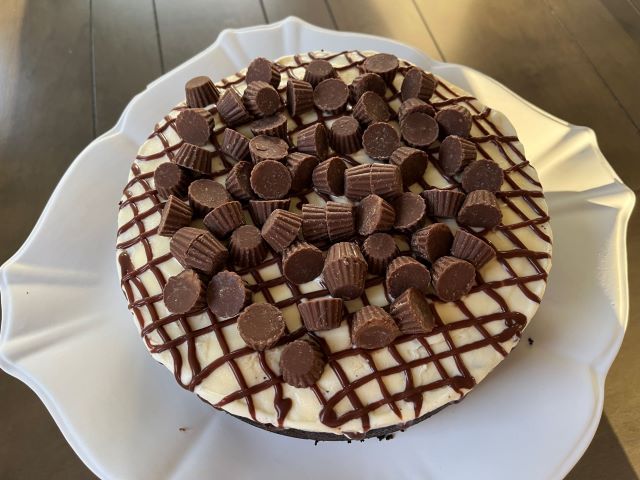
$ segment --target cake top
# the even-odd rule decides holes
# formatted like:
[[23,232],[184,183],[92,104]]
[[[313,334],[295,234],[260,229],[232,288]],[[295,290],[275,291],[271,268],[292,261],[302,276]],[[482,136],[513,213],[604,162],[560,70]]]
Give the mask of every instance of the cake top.
[[377,429],[406,424],[461,398],[508,354],[540,303],[550,266],[551,238],[542,188],[506,118],[441,79],[389,54],[351,51],[334,54],[319,52],[277,60],[255,59],[247,69],[216,84],[202,75],[185,84],[186,102],[177,106],[158,124],[134,161],[120,206],[118,246],[123,289],[151,354],[174,371],[178,382],[214,406],[261,424],[310,432],[339,433],[355,439]]

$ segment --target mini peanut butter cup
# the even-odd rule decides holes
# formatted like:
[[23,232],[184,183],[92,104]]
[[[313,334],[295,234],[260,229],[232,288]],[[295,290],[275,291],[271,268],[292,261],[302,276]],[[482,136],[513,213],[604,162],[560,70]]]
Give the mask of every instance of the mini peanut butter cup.
[[287,139],[287,119],[282,113],[276,113],[276,114],[253,121],[250,125],[250,129],[255,136],[265,135],[268,136],[281,138],[286,141]]
[[170,195],[168,200],[165,204],[162,211],[160,222],[158,228],[158,234],[161,236],[171,236],[181,228],[189,225],[192,218],[192,210],[190,206],[173,195]]
[[159,165],[156,169],[153,176],[154,182],[154,186],[157,191],[158,195],[161,199],[167,199],[172,195],[181,198],[185,197],[191,178],[185,169],[172,162],[166,162]]
[[225,180],[225,186],[229,193],[236,199],[242,201],[248,201],[255,197],[251,188],[250,181],[250,176],[253,165],[251,163],[244,161],[240,161],[231,169]]
[[395,221],[396,214],[392,206],[382,198],[377,195],[372,194],[364,198],[357,207],[357,229],[359,234],[365,236],[370,235],[376,232],[383,232],[391,229]]
[[371,165],[370,175],[371,185],[371,192],[380,196],[386,200],[391,200],[399,196],[403,190],[402,176],[400,170],[396,165],[388,164],[375,163]]
[[398,119],[401,123],[409,114],[419,112],[424,113],[432,117],[434,117],[436,113],[433,106],[424,101],[417,98],[411,98],[401,103],[398,112]]
[[163,288],[163,300],[167,309],[170,312],[176,314],[185,314],[200,310],[206,305],[205,292],[205,286],[199,275],[191,269],[188,269],[175,276],[169,278]]
[[250,301],[251,293],[240,276],[236,273],[227,270],[223,270],[212,277],[208,285],[206,295],[206,299],[209,309],[219,318],[230,318],[236,316]]
[[208,179],[200,179],[191,183],[188,190],[189,200],[194,212],[198,216],[203,217],[214,208],[231,200],[229,194],[224,185],[216,181]]
[[360,127],[358,121],[354,118],[350,116],[342,116],[334,121],[330,129],[330,135],[332,147],[337,153],[346,154],[352,153],[357,151],[362,147]]
[[368,91],[372,91],[384,99],[386,95],[387,87],[384,80],[378,75],[374,73],[363,73],[355,78],[350,85],[350,98],[352,103],[355,105],[363,94]]
[[276,252],[281,253],[292,243],[298,238],[302,225],[302,218],[297,214],[285,210],[277,209],[268,217],[261,230],[261,234],[264,239]]
[[225,124],[232,127],[246,123],[251,120],[251,116],[245,107],[242,99],[238,93],[231,87],[224,91],[217,103],[217,109],[221,118]]
[[405,192],[400,195],[394,200],[393,205],[395,212],[395,217],[394,228],[399,231],[404,232],[410,232],[416,230],[420,225],[426,214],[426,207],[425,200],[418,194],[411,192]]
[[353,205],[344,203],[329,201],[326,205],[326,216],[327,228],[330,241],[334,242],[347,240],[354,236],[356,232],[355,210]]
[[344,304],[343,300],[334,298],[320,298],[304,302],[298,304],[298,309],[300,313],[306,329],[310,331],[319,331],[328,330],[339,327],[343,319]]
[[371,172],[372,164],[367,163],[347,168],[344,174],[344,195],[351,200],[360,200],[373,193],[371,186]]
[[342,112],[346,107],[349,95],[348,88],[346,84],[339,78],[329,78],[321,82],[315,87],[313,95],[314,104],[318,109],[331,114],[336,114]]
[[215,124],[213,115],[208,110],[201,108],[190,108],[180,112],[175,121],[176,130],[179,136],[186,142],[199,146],[203,146],[209,141],[209,137]]
[[438,139],[439,129],[437,122],[430,116],[422,112],[414,112],[405,116],[401,124],[401,134],[406,143],[414,147],[427,147],[433,143]]
[[321,275],[324,264],[324,256],[321,250],[307,242],[295,242],[284,250],[282,258],[282,267],[284,276],[292,283],[297,284],[306,283]]
[[286,325],[281,311],[276,306],[267,303],[251,304],[245,308],[239,316],[237,322],[238,331],[241,337],[250,348],[259,351],[263,351],[274,345],[284,334],[286,329]]
[[225,154],[239,161],[246,160],[249,155],[249,139],[237,131],[227,127],[224,132],[222,144],[220,150]]
[[230,201],[213,208],[204,218],[203,224],[218,238],[225,238],[240,226],[245,224],[241,203],[237,201]]
[[362,294],[364,290],[367,271],[367,265],[357,245],[353,243],[345,242],[341,242],[332,245],[328,252],[324,267],[322,273],[325,285],[333,297],[340,298],[348,300],[356,298]]
[[228,257],[228,253],[226,249],[212,234],[205,230],[191,227],[183,227],[174,234],[170,242],[170,253],[186,268],[191,268],[207,275],[210,275],[222,269]]
[[362,66],[365,72],[374,73],[380,75],[387,84],[391,84],[392,83],[399,66],[399,62],[396,56],[386,53],[377,53],[367,58],[362,64]]
[[469,292],[475,283],[475,269],[472,264],[464,260],[449,256],[445,256],[438,259],[432,266],[433,280],[434,289],[439,298],[444,301],[456,301]]
[[291,175],[287,167],[278,161],[272,160],[264,160],[256,164],[252,170],[250,177],[251,186],[254,192],[261,198],[268,200],[282,199],[286,196],[291,187]]
[[305,66],[305,70],[304,81],[309,82],[314,88],[321,82],[327,79],[335,78],[337,75],[333,66],[329,61],[321,59],[314,59]]
[[251,61],[248,67],[245,79],[247,84],[258,81],[266,82],[276,89],[278,88],[281,78],[280,72],[276,65],[267,59],[262,57],[258,57]]
[[262,263],[268,252],[267,247],[261,236],[259,229],[252,225],[243,225],[236,229],[232,234],[230,240],[229,247],[231,258],[236,266],[242,268],[253,267]]
[[462,170],[471,162],[475,160],[477,150],[474,143],[466,139],[456,135],[450,135],[443,140],[440,146],[438,154],[438,159],[443,172],[447,175],[451,176],[456,174]]
[[267,160],[281,161],[285,159],[288,153],[288,149],[289,147],[286,141],[281,138],[277,137],[262,135],[251,138],[249,145],[249,150],[254,163],[258,163]]
[[411,98],[418,98],[425,101],[429,101],[435,90],[436,84],[437,83],[435,77],[431,74],[426,72],[416,67],[412,67],[405,75],[401,88],[401,97],[403,101],[405,101]]
[[414,288],[409,288],[394,301],[390,307],[390,314],[396,321],[401,333],[406,335],[425,334],[430,332],[435,326],[434,318],[425,297],[421,292]]
[[377,122],[369,125],[365,131],[362,140],[364,149],[366,154],[373,159],[378,160],[388,160],[392,154],[400,145],[400,139],[398,133],[389,123]]
[[185,85],[186,102],[189,107],[194,108],[202,108],[217,102],[220,96],[219,92],[209,77],[203,76],[199,76],[191,79]]
[[461,175],[461,186],[466,193],[477,190],[486,190],[494,193],[500,190],[504,176],[503,171],[495,161],[487,159],[479,159],[470,163],[464,170]]
[[344,177],[346,166],[343,160],[339,157],[333,157],[322,162],[313,170],[312,177],[313,185],[316,191],[322,194],[329,195],[340,196],[344,194]]
[[296,79],[289,79],[287,82],[286,96],[287,94],[287,107],[290,114],[295,117],[313,108],[313,86],[309,83],[305,81]]
[[428,289],[431,282],[431,276],[428,269],[422,264],[413,258],[406,256],[400,256],[395,259],[389,264],[386,274],[385,283],[388,294],[393,298],[399,297],[403,292],[409,288],[415,288],[424,294],[428,294]]
[[427,167],[428,160],[428,156],[424,151],[414,148],[402,146],[394,151],[390,158],[390,163],[398,166],[400,169],[404,186],[407,187],[422,179]]
[[322,351],[315,341],[305,338],[296,340],[286,345],[281,352],[279,363],[283,380],[288,384],[297,388],[304,388],[313,385],[322,375],[326,363]]
[[465,260],[471,263],[478,269],[479,269],[496,256],[495,250],[491,246],[481,239],[472,234],[460,229],[455,234],[451,248],[451,254],[455,257]]
[[377,306],[366,306],[356,312],[353,317],[351,336],[352,342],[357,348],[368,349],[376,349],[385,347],[392,343],[400,334],[398,327],[391,316],[381,308]]
[[371,91],[368,91],[363,93],[356,104],[353,109],[353,117],[357,119],[362,125],[369,125],[378,122],[385,122],[389,121],[391,114],[387,102],[379,95]]
[[391,235],[384,233],[374,233],[368,237],[363,243],[362,251],[368,265],[370,273],[383,276],[388,266],[399,254],[399,249],[394,239]]
[[316,156],[321,161],[327,157],[329,149],[328,148],[328,134],[326,129],[323,124],[317,123],[299,131],[297,138],[297,147],[298,151]]
[[249,205],[249,212],[254,223],[259,226],[262,226],[272,212],[277,209],[288,210],[290,206],[290,198],[284,198],[286,199],[266,200],[250,200]]
[[249,113],[257,117],[265,117],[273,115],[279,108],[281,104],[281,99],[279,94],[275,88],[266,82],[260,81],[255,81],[247,85],[242,97],[243,104]]
[[472,124],[472,117],[470,111],[461,105],[451,105],[440,110],[436,113],[435,118],[439,125],[442,133],[445,135],[456,135],[462,137],[469,137]]
[[476,190],[468,193],[458,213],[457,220],[461,225],[489,229],[493,228],[499,225],[502,219],[502,214],[495,195],[491,192],[484,190]]
[[450,218],[455,218],[457,215],[465,199],[465,195],[463,193],[453,190],[430,189],[422,192],[422,195],[427,204],[428,214],[433,217]]
[[291,175],[291,189],[294,193],[308,189],[311,185],[312,181],[312,176],[314,169],[319,165],[319,161],[316,156],[298,152],[294,152],[287,155],[286,162]]
[[321,244],[329,240],[326,218],[326,208],[324,207],[310,204],[304,204],[302,207],[302,220],[303,218],[302,228],[303,236],[306,241],[316,244]]
[[213,152],[188,143],[183,143],[176,152],[172,160],[175,164],[198,173],[211,173],[211,163],[214,156]]
[[448,255],[453,241],[453,236],[448,226],[442,223],[434,223],[418,230],[412,235],[411,242],[411,249],[414,254],[432,263],[433,263],[440,257]]

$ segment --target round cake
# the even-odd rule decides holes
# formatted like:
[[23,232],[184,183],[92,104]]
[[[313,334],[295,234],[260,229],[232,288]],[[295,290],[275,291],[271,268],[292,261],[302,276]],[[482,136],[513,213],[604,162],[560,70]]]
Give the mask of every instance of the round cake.
[[120,204],[116,248],[122,288],[145,345],[153,357],[172,371],[178,384],[212,405],[256,426],[287,435],[318,440],[347,440],[386,435],[414,424],[462,398],[513,350],[542,300],[551,263],[551,232],[543,188],[508,120],[456,86],[393,55],[369,51],[321,52],[270,59],[257,58],[245,69],[216,83],[206,76],[195,77],[185,84],[185,99],[158,122],[133,162]]

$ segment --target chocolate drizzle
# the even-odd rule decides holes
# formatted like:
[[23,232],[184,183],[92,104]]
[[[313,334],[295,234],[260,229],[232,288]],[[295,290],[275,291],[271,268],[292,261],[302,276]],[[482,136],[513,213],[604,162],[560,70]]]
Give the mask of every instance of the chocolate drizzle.
[[[527,171],[529,164],[517,145],[518,137],[504,135],[490,119],[491,109],[478,110],[476,98],[458,94],[439,79],[431,100],[436,110],[449,105],[463,105],[471,111],[473,124],[470,141],[474,142],[481,158],[492,158],[505,166],[503,190],[496,194],[502,209],[508,209],[521,221],[497,227],[498,233],[513,244],[513,248],[497,252],[496,260],[500,263],[509,277],[499,281],[485,281],[479,272],[472,293],[484,293],[500,307],[498,312],[481,316],[473,315],[464,298],[454,303],[465,319],[448,323],[443,321],[434,305],[441,302],[434,296],[427,297],[435,320],[435,328],[427,335],[407,335],[399,337],[385,348],[397,364],[384,369],[377,368],[370,352],[356,348],[334,351],[321,337],[313,335],[327,359],[327,365],[343,387],[336,393],[328,396],[316,383],[310,387],[321,406],[320,421],[328,427],[339,429],[351,420],[361,420],[362,431],[348,434],[354,438],[362,437],[371,427],[370,412],[386,404],[402,424],[412,419],[402,417],[399,401],[412,403],[415,419],[423,413],[423,393],[447,386],[462,396],[477,383],[462,359],[463,353],[489,346],[505,357],[508,352],[500,344],[521,335],[528,319],[520,313],[512,311],[497,289],[515,285],[530,301],[540,303],[540,298],[528,285],[534,282],[546,281],[547,271],[543,265],[550,257],[549,253],[529,249],[514,230],[525,228],[543,242],[552,243],[542,226],[550,220],[547,211],[535,200],[544,198],[540,183]],[[163,207],[161,201],[150,183],[154,171],[143,173],[137,163],[164,158],[172,159],[181,142],[173,144],[166,133],[175,127],[175,115],[186,107],[178,106],[158,124],[149,138],[155,138],[162,147],[158,152],[136,156],[120,207],[131,210],[131,219],[119,225],[117,246],[122,288],[149,352],[157,354],[169,351],[176,380],[182,387],[193,391],[218,368],[229,367],[237,382],[237,388],[213,405],[219,409],[236,400],[243,400],[252,419],[257,422],[254,395],[273,388],[273,405],[279,427],[283,427],[293,400],[284,396],[283,381],[269,366],[264,352],[256,352],[246,347],[232,350],[223,333],[224,328],[235,324],[237,317],[221,320],[208,310],[203,310],[206,325],[193,329],[186,314],[161,316],[155,304],[162,303],[162,294],[150,295],[140,276],[150,271],[162,291],[166,279],[160,268],[164,262],[174,261],[168,252],[160,255],[151,248],[150,238],[157,235],[157,225],[146,230],[145,223]],[[282,271],[279,257],[269,256],[260,266],[238,270],[239,275],[252,277],[249,288],[280,308],[294,305],[304,298],[309,299],[325,296],[329,293],[323,289],[304,294],[283,276],[265,280],[259,270],[275,265]],[[220,152],[217,139],[227,126],[216,125],[210,139],[214,149],[211,178],[220,178],[228,172],[235,162]],[[196,339],[207,334],[213,334],[222,354],[208,365],[201,365],[196,352]],[[250,387],[237,361],[247,355],[256,355],[265,378]],[[360,355],[372,371],[351,381],[339,360]],[[342,52],[321,57],[331,59],[342,56],[346,64],[335,68],[336,72],[356,68],[362,73],[361,63],[366,59],[360,52]],[[434,366],[441,378],[426,385],[416,384],[411,369],[430,364]],[[408,361],[400,354],[398,346],[416,340],[426,351],[425,357]],[[452,333],[465,328],[475,328],[483,338],[465,345],[455,345]],[[369,382],[376,382],[382,397],[374,402],[364,402],[355,390]],[[385,385],[384,377],[402,372],[405,382],[404,390],[391,394]],[[435,168],[453,189],[457,185],[456,180],[443,174],[436,157],[437,147],[427,150],[430,168]],[[508,261],[516,258],[524,259],[536,273],[520,277]],[[285,78],[294,78],[295,67],[309,62],[308,57],[294,56],[295,64],[287,67],[275,64]],[[293,295],[276,302],[269,289],[285,284]],[[141,246],[145,255],[142,266],[134,265],[128,253],[134,246]],[[244,75],[237,74],[232,81],[225,80],[215,85],[222,91],[244,81]],[[448,348],[435,354],[429,340],[440,334]],[[301,328],[285,334],[279,345],[301,337],[306,331]],[[384,287],[384,276],[375,276],[367,279],[366,288]],[[490,334],[486,324],[502,320],[506,327],[496,334]],[[308,201],[309,189],[297,195],[292,204],[299,207]],[[316,110],[318,121],[324,124],[338,116]],[[352,407],[339,416],[335,407],[346,398]],[[442,364],[447,359],[452,359],[458,372],[451,376]],[[295,116],[293,134],[311,124],[303,124],[301,117]],[[399,91],[391,85],[386,100],[390,102],[400,97]],[[182,333],[172,336],[166,328],[174,323]],[[485,231],[472,232],[494,247]],[[411,67],[401,60],[398,74],[403,75]],[[526,203],[530,216],[518,206],[518,201]],[[370,304],[366,291],[360,298],[364,305]],[[418,183],[423,189],[429,186],[422,178]],[[353,158],[346,156],[346,163],[357,164]],[[530,184],[532,189],[523,189],[522,183]],[[209,108],[214,115],[215,106]]]

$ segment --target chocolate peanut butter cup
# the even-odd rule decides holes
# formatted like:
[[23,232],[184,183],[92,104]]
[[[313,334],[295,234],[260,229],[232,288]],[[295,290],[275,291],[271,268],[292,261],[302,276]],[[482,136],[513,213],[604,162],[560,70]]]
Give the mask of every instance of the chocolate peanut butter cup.
[[286,92],[287,100],[287,108],[290,114],[294,117],[312,109],[313,107],[313,86],[308,82],[296,79],[288,79]]
[[398,166],[400,169],[404,186],[407,187],[417,182],[422,179],[426,170],[428,161],[428,156],[424,151],[414,148],[402,146],[394,151],[390,158],[390,163]]
[[284,250],[282,258],[282,267],[284,276],[292,283],[297,284],[302,284],[313,280],[321,274],[324,264],[324,256],[321,250],[307,242],[295,242]]
[[462,225],[481,228],[490,229],[499,225],[502,219],[502,214],[495,195],[491,192],[484,190],[476,190],[468,193],[461,207],[456,220]]
[[368,237],[363,243],[362,251],[368,265],[370,272],[377,275],[383,275],[389,265],[399,254],[399,249],[394,239],[391,235],[384,233],[374,233]]
[[279,94],[275,88],[266,82],[260,81],[255,81],[247,85],[242,97],[243,104],[249,113],[257,117],[265,117],[273,115],[278,110],[281,105],[281,99]]
[[282,113],[276,113],[276,114],[255,120],[250,124],[250,128],[254,136],[267,135],[265,136],[278,137],[286,141],[288,136],[287,118]]
[[308,189],[311,185],[312,181],[312,176],[314,169],[319,165],[319,161],[316,156],[298,152],[294,152],[287,155],[286,159],[286,163],[291,175],[291,189],[294,193]]
[[390,314],[395,320],[399,328],[401,333],[406,335],[413,334],[424,334],[428,333],[434,328],[435,324],[433,315],[424,295],[418,290],[414,288],[409,288],[392,303],[390,309]]
[[228,192],[236,199],[242,201],[248,201],[255,197],[250,184],[250,179],[251,171],[253,167],[251,163],[244,161],[240,161],[233,166],[225,180],[225,186]]
[[334,67],[329,61],[322,59],[314,59],[305,66],[305,70],[304,81],[309,82],[314,88],[321,82],[328,79],[337,77]]
[[299,131],[297,138],[297,147],[298,151],[316,156],[321,161],[327,157],[329,149],[328,132],[322,123],[317,123]]
[[328,235],[331,242],[335,242],[347,240],[354,236],[356,231],[355,207],[350,204],[329,201],[326,205],[326,218]]
[[218,238],[225,238],[233,232],[237,228],[245,224],[241,203],[237,201],[230,201],[213,208],[204,218],[203,224]]
[[302,217],[303,221],[302,226],[302,231],[304,239],[309,242],[316,244],[321,244],[329,240],[326,218],[326,208],[321,206],[309,204],[304,204],[302,207]]
[[175,164],[195,172],[206,174],[211,172],[211,163],[214,157],[213,152],[189,143],[183,143],[176,152],[172,160]]
[[205,230],[191,227],[183,227],[174,234],[170,242],[170,253],[186,268],[191,268],[207,275],[210,275],[222,269],[228,257],[228,253],[224,245],[217,240],[212,234]]
[[336,114],[344,111],[348,101],[349,93],[347,85],[341,80],[337,78],[329,78],[319,83],[315,88],[313,93],[314,105],[320,110],[330,114]]
[[486,190],[494,193],[500,190],[504,176],[503,171],[495,161],[487,159],[479,159],[470,163],[464,170],[461,175],[461,186],[466,193],[477,190]]
[[343,160],[339,157],[333,157],[320,163],[313,171],[312,176],[312,180],[314,188],[319,193],[327,195],[340,196],[344,194],[344,183],[345,179],[344,175],[347,168]]
[[438,159],[443,172],[447,175],[451,176],[457,174],[476,158],[477,149],[474,143],[462,137],[455,135],[449,135],[441,143],[438,154]]
[[354,314],[352,324],[351,337],[353,345],[358,348],[367,349],[376,349],[385,347],[392,343],[400,334],[398,327],[391,316],[381,308],[377,306],[365,306]]
[[441,130],[444,135],[456,135],[462,137],[469,137],[472,124],[472,116],[468,109],[467,109],[461,105],[451,105],[440,110],[436,113],[435,118],[439,125]]
[[401,123],[409,114],[418,112],[426,114],[434,118],[436,112],[433,106],[424,101],[417,98],[411,98],[404,101],[400,106],[398,112],[398,119]]
[[231,87],[224,91],[217,103],[217,109],[221,118],[225,124],[232,127],[246,123],[251,120],[251,116],[245,107],[242,99],[238,93]]
[[172,195],[170,195],[162,210],[160,222],[158,228],[158,234],[161,236],[171,236],[181,228],[189,225],[192,218],[192,209],[187,203]]
[[371,194],[364,198],[357,207],[357,230],[360,235],[367,236],[377,232],[382,232],[392,229],[396,216],[394,208],[380,196]]
[[236,266],[242,268],[253,267],[262,263],[268,252],[267,247],[258,228],[252,225],[243,225],[236,229],[232,234],[230,240],[229,247],[231,258]]
[[251,293],[240,276],[236,273],[227,270],[223,270],[212,277],[208,285],[206,295],[206,299],[209,309],[219,318],[230,318],[236,316],[250,301],[251,297]]
[[411,146],[424,148],[429,146],[437,140],[439,132],[439,128],[437,122],[430,116],[422,112],[413,112],[404,117],[400,124],[401,128],[401,134],[406,143]]
[[312,331],[319,331],[328,330],[339,327],[343,319],[344,304],[343,300],[334,298],[319,298],[300,303],[298,305],[298,309],[301,315],[304,324],[307,330]]
[[472,264],[464,260],[449,256],[445,256],[440,258],[434,263],[432,268],[434,289],[439,298],[444,301],[456,301],[469,292],[475,283],[475,269]]
[[366,72],[378,74],[387,84],[391,84],[399,67],[399,62],[397,57],[391,54],[385,53],[377,53],[367,58],[362,64],[363,69]]
[[360,126],[357,120],[350,116],[342,116],[333,122],[330,129],[330,134],[331,144],[333,148],[337,153],[346,154],[354,153],[362,147]]
[[418,230],[412,235],[411,242],[411,249],[414,254],[432,263],[433,263],[439,258],[443,256],[449,255],[453,240],[453,235],[449,227],[443,223],[434,223]]
[[360,200],[373,193],[371,185],[371,172],[372,164],[367,163],[347,168],[344,174],[344,195],[351,200]]
[[266,82],[274,88],[278,88],[281,78],[280,72],[276,65],[267,59],[262,57],[256,57],[248,66],[245,79],[247,84],[258,81]]
[[453,190],[431,189],[422,192],[422,195],[426,202],[429,216],[445,218],[455,218],[457,215],[465,199],[465,195],[463,193]]
[[373,159],[378,160],[388,160],[392,154],[400,145],[400,139],[397,131],[389,123],[377,122],[369,125],[365,131],[362,140],[364,149],[366,154]]
[[213,115],[208,110],[201,108],[190,108],[180,112],[175,121],[175,125],[177,133],[185,142],[199,146],[203,146],[209,141],[209,137],[215,124]]
[[363,94],[368,91],[372,91],[384,99],[386,95],[387,86],[384,80],[378,75],[374,73],[363,73],[355,78],[350,85],[350,101],[355,105]]
[[185,314],[202,309],[206,305],[205,294],[205,286],[199,275],[191,269],[188,269],[175,276],[169,278],[163,288],[163,300],[167,309],[170,312],[176,314]]
[[199,76],[191,79],[185,85],[186,104],[191,108],[202,108],[217,102],[220,96],[219,92],[209,77],[203,76]]
[[252,170],[250,177],[251,186],[254,192],[260,197],[267,200],[281,199],[285,197],[291,188],[291,175],[286,166],[279,162],[274,160],[264,160],[256,164]]
[[405,75],[401,88],[401,97],[403,101],[405,101],[411,98],[418,98],[425,101],[429,101],[435,90],[437,81],[434,76],[416,67],[412,67]]
[[352,113],[354,118],[364,125],[369,125],[378,122],[385,122],[389,121],[391,114],[388,104],[383,98],[374,92],[368,91],[362,94],[353,109]]
[[249,205],[249,212],[254,223],[259,226],[262,226],[272,212],[277,209],[288,210],[291,202],[289,197],[284,199],[268,200],[250,200]]
[[332,245],[328,252],[322,274],[325,285],[333,297],[349,300],[356,298],[362,294],[364,290],[367,271],[367,265],[357,245],[353,243],[345,242],[342,242]]
[[451,248],[451,255],[458,258],[465,260],[471,263],[478,269],[497,256],[495,250],[487,243],[474,235],[463,230],[459,229],[454,236]]
[[259,351],[263,351],[274,345],[284,334],[286,329],[286,325],[281,311],[275,305],[264,303],[248,305],[239,316],[237,322],[238,331],[241,337],[250,348]]
[[231,200],[229,194],[224,185],[214,180],[206,179],[200,179],[191,183],[188,190],[189,200],[194,212],[198,216],[203,217],[214,208]]
[[262,227],[261,234],[264,239],[276,252],[281,253],[292,243],[298,238],[302,225],[302,218],[297,214],[285,210],[277,209],[271,213]]
[[256,164],[266,160],[272,160],[280,162],[286,158],[289,146],[286,141],[281,138],[277,137],[262,135],[254,137],[249,141],[249,149],[253,162]]
[[279,363],[283,379],[286,383],[294,387],[303,388],[313,385],[316,381],[320,379],[326,363],[322,351],[315,341],[307,338],[303,338],[294,341],[286,345],[281,352]]
[[426,207],[425,200],[418,194],[411,192],[404,192],[393,200],[393,207],[395,211],[395,217],[394,228],[399,231],[404,232],[411,232],[418,228],[426,214]]
[[223,140],[220,149],[223,153],[239,161],[246,160],[249,155],[249,139],[237,131],[230,128],[226,128],[223,135]]
[[406,256],[400,256],[393,260],[389,265],[386,273],[385,284],[388,294],[393,298],[399,297],[403,292],[409,288],[415,288],[424,294],[428,293],[429,286],[431,282],[431,276],[428,269],[422,264],[413,258]]
[[400,195],[403,190],[402,178],[400,170],[396,165],[388,164],[375,163],[371,165],[370,175],[371,185],[371,193],[376,194],[387,200],[392,200]]
[[181,198],[185,198],[191,178],[187,170],[172,162],[165,162],[158,166],[155,171],[153,176],[154,182],[154,186],[157,191],[158,195],[161,199],[167,199],[172,195]]

